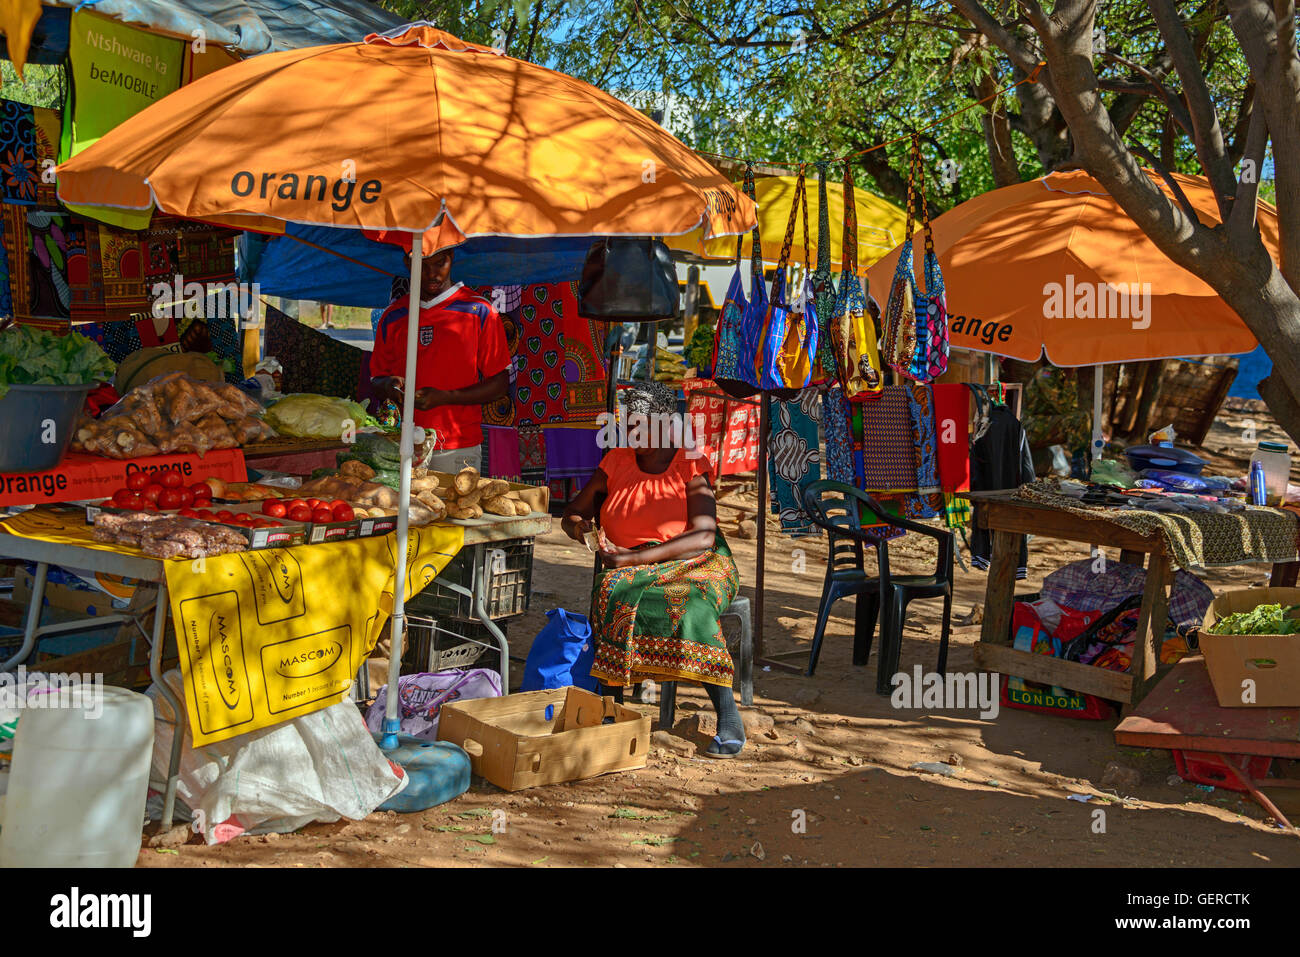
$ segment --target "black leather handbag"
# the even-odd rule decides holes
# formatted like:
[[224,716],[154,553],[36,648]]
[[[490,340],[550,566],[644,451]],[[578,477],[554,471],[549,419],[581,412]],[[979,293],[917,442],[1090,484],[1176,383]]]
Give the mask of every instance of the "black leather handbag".
[[675,318],[680,295],[675,266],[666,245],[660,240],[643,238],[609,238],[596,241],[589,249],[578,290],[579,314],[588,318],[626,322],[638,321],[647,322]]

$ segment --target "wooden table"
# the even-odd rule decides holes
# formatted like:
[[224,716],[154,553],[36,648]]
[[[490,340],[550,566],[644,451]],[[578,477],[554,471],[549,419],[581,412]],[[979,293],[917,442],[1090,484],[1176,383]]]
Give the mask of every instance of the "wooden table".
[[[1141,700],[1155,684],[1173,574],[1173,566],[1163,538],[1157,533],[1146,536],[1111,521],[1102,514],[1090,517],[1015,498],[1013,491],[967,493],[976,506],[978,526],[992,532],[992,550],[981,634],[973,652],[979,668],[1131,704]],[[1148,568],[1130,673],[1117,672],[1013,648],[1011,629],[1016,571],[1020,544],[1025,535],[1120,549],[1120,562]],[[1270,585],[1289,586],[1295,585],[1300,562],[1274,564]]]
[[1204,757],[1217,757],[1226,774],[1236,779],[1252,797],[1285,827],[1291,824],[1261,790],[1260,786],[1300,787],[1300,781],[1289,779],[1254,779],[1227,755],[1255,755],[1300,761],[1300,708],[1278,708],[1258,707],[1226,708],[1219,706],[1202,656],[1184,658],[1171,667],[1142,702],[1116,726],[1115,739],[1122,746],[1201,752]]

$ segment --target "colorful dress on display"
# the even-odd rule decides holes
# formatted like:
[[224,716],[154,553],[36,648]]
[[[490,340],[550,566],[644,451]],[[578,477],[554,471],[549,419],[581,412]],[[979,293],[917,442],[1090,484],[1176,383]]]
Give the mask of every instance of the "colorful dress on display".
[[[593,592],[591,619],[596,649],[591,674],[607,686],[628,686],[649,677],[658,680],[685,680],[731,687],[734,669],[718,619],[734,598],[739,588],[739,573],[720,531],[711,549],[694,558],[608,569],[600,575]],[[627,548],[649,547],[684,533],[687,515],[686,486],[696,476],[709,473],[708,459],[679,450],[666,471],[652,475],[641,470],[633,449],[622,448],[609,451],[599,467],[606,473],[608,493],[600,513],[600,525],[612,543]]]

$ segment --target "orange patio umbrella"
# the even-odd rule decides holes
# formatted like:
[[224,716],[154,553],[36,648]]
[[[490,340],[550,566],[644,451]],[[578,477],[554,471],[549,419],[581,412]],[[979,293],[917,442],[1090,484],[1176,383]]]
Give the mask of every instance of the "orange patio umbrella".
[[[932,224],[948,305],[950,342],[955,347],[1033,361],[1045,356],[1053,365],[1066,367],[1201,355],[1247,353],[1256,347],[1256,339],[1241,320],[1210,286],[1166,257],[1092,176],[1082,171],[1070,171],[984,193],[939,216]],[[1217,205],[1206,179],[1172,174],[1203,223],[1218,224]],[[866,271],[873,295],[884,304],[900,253],[896,248]],[[1257,217],[1263,240],[1276,259],[1279,255],[1277,214],[1273,206],[1260,202]],[[914,242],[916,270],[920,279],[923,248],[919,232]],[[1148,174],[1169,196],[1173,194],[1161,178]]]
[[425,252],[475,236],[549,237],[597,235],[672,235],[702,228],[707,237],[741,234],[755,223],[755,205],[704,160],[642,113],[580,80],[468,43],[424,23],[358,42],[268,54],[238,63],[192,83],[139,113],[58,168],[58,195],[64,203],[160,210],[183,217],[276,233],[288,222],[403,232],[425,231]]
[[[248,229],[278,232],[289,222],[363,229],[408,247],[419,234],[425,254],[476,236],[540,237],[678,234],[703,227],[708,237],[742,233],[755,225],[755,204],[688,148],[637,110],[574,78],[502,55],[421,23],[358,42],[267,54],[223,69],[176,91],[133,117],[58,168],[58,194],[64,203],[146,209]],[[407,551],[415,389],[406,389],[403,417],[397,556]],[[400,669],[406,562],[396,562],[389,686],[396,687]],[[398,695],[388,695],[384,747],[396,747]],[[406,380],[415,382],[418,322],[408,323]],[[509,687],[505,636],[489,624],[501,645],[503,687]],[[421,256],[412,256],[410,289],[420,289]]]

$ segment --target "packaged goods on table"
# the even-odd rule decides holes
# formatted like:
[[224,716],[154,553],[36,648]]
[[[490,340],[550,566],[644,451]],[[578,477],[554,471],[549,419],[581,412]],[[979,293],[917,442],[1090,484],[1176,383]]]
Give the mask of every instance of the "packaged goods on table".
[[103,513],[95,517],[93,536],[98,541],[139,547],[147,556],[164,559],[181,558],[195,559],[246,550],[247,540],[238,531],[218,525],[180,516],[172,517],[146,512],[130,513]]
[[347,399],[306,393],[290,394],[277,401],[267,411],[267,420],[281,433],[298,438],[321,439],[341,439],[345,434],[352,435],[365,426],[379,424],[368,412],[366,406]]
[[211,450],[231,448],[275,437],[275,431],[257,415],[262,411],[259,405],[233,385],[208,383],[174,372],[156,378],[131,390],[97,420],[84,416],[78,425],[73,442],[73,449],[120,459],[184,452],[202,455]]

